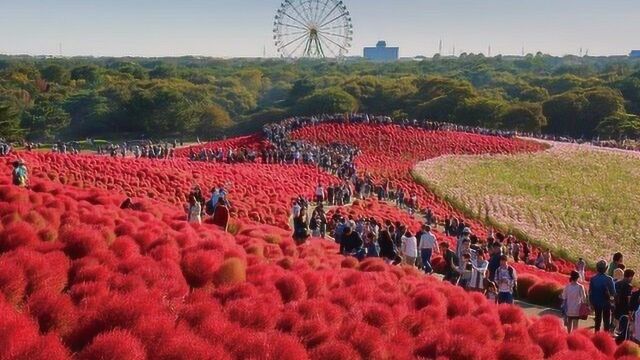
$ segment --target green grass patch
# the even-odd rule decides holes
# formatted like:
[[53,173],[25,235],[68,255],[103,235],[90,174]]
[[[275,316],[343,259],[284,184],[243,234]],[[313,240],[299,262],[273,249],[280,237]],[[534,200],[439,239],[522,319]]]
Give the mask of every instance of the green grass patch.
[[603,257],[608,260],[614,251],[624,252],[626,265],[636,269],[640,263],[640,256],[637,251],[640,241],[637,227],[640,223],[640,213],[637,209],[640,199],[640,156],[614,152],[600,151],[570,147],[560,147],[543,153],[476,157],[468,156],[445,157],[424,162],[413,171],[414,178],[465,214],[499,230],[511,233],[541,247],[551,249],[555,255],[570,260],[582,257],[591,264]]

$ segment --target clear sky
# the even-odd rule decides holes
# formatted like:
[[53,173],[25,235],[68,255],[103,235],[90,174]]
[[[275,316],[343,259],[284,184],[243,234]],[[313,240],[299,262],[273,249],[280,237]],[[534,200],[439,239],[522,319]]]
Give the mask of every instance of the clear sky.
[[[262,56],[265,45],[268,57],[276,55],[272,39],[273,16],[281,1],[275,0],[0,0],[0,54],[58,55],[61,42],[63,55],[121,56],[126,55],[149,56],[202,55],[227,57]],[[401,56],[431,55],[437,52],[439,39],[443,40],[444,53],[450,53],[454,44],[457,52],[486,52],[491,44],[493,54],[519,54],[523,46],[526,52],[542,51],[556,55],[577,54],[581,47],[592,55],[628,54],[631,49],[640,49],[640,0],[344,0],[352,15],[354,28],[353,48],[350,55],[361,55],[362,47],[373,45],[380,39],[400,48]]]

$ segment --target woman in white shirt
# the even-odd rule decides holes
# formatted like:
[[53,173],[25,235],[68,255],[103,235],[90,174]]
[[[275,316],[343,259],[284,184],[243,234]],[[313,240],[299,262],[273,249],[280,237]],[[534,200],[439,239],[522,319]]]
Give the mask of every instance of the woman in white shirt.
[[406,264],[414,266],[417,258],[417,240],[415,236],[408,230],[401,239],[402,243],[402,250],[404,258]]
[[188,209],[188,222],[192,223],[196,223],[200,224],[202,222],[201,218],[202,208],[201,204],[196,200],[195,196],[190,196],[189,200]]
[[566,326],[569,333],[571,333],[573,329],[577,329],[580,316],[580,309],[582,304],[586,302],[586,293],[583,285],[579,284],[578,281],[581,275],[576,271],[572,271],[570,277],[570,282],[563,290],[561,297],[564,301],[564,307],[566,319]]
[[476,251],[476,258],[471,260],[472,268],[471,277],[468,284],[468,289],[472,291],[484,292],[484,282],[489,263],[484,257],[484,252],[481,248]]

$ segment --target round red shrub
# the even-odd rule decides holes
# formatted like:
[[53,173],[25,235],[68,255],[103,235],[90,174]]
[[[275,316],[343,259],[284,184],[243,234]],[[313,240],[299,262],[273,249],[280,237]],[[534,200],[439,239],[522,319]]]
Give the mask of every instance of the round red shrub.
[[112,360],[143,360],[148,358],[142,342],[128,331],[122,330],[114,330],[112,331],[100,334],[94,338],[90,345],[83,349],[78,355],[78,360],[91,360],[95,359]]
[[540,282],[533,284],[529,289],[527,293],[527,299],[531,302],[539,305],[555,307],[561,302],[560,297],[563,289],[562,285],[559,284],[553,281],[540,281]]
[[592,337],[592,341],[597,349],[604,354],[608,356],[613,356],[616,350],[617,346],[614,340],[608,333],[604,332],[596,332]]
[[5,228],[0,234],[0,253],[6,252],[12,250],[23,247],[28,247],[36,244],[40,241],[36,230],[29,224],[25,222],[20,221],[7,225]]
[[257,330],[266,330],[274,328],[277,318],[273,315],[275,311],[279,311],[274,305],[264,301],[264,298],[257,298],[253,299],[246,299],[238,300],[228,303],[225,308],[225,311],[229,320],[245,327]]
[[216,270],[219,268],[222,261],[221,257],[216,255],[210,251],[197,250],[185,254],[181,262],[181,268],[185,278],[190,287],[195,288],[199,288],[204,286],[213,280]]
[[67,360],[71,358],[71,355],[61,342],[58,336],[52,333],[45,336],[40,337],[34,345],[19,355],[16,356],[12,359],[19,360]]
[[536,345],[528,343],[519,342],[513,341],[515,342],[506,342],[501,345],[498,351],[496,359],[501,360],[539,360],[544,358],[544,355],[542,349]]
[[306,296],[306,287],[304,281],[300,277],[293,275],[287,275],[282,277],[275,282],[275,285],[279,292],[284,303],[303,300]]
[[64,228],[59,235],[60,239],[65,245],[64,252],[72,259],[77,259],[85,257],[94,252],[101,250],[106,249],[106,244],[99,232],[84,226],[80,228],[75,227],[73,228]]
[[414,309],[419,310],[431,306],[437,307],[440,306],[446,306],[447,302],[443,295],[440,293],[431,289],[423,289],[418,292],[413,296],[412,303]]
[[526,325],[528,321],[523,311],[519,308],[515,306],[506,304],[498,305],[498,311],[501,323],[504,324],[522,324]]
[[75,323],[76,319],[75,308],[70,298],[67,296],[60,294],[42,291],[34,294],[29,297],[27,305],[30,315],[37,320],[39,327],[41,333],[55,332],[59,335],[64,336],[70,332]]
[[214,283],[219,286],[222,285],[231,285],[241,283],[246,281],[247,275],[246,269],[246,265],[244,261],[236,257],[232,257],[225,260],[224,261],[219,268],[215,273],[213,277]]
[[361,359],[359,354],[350,344],[343,341],[333,340],[325,343],[312,350],[310,354],[310,358],[314,360],[357,360]]
[[0,293],[3,294],[7,301],[12,305],[16,305],[21,302],[26,293],[27,281],[24,272],[21,267],[14,262],[6,261],[0,261]]
[[629,357],[640,358],[640,346],[630,341],[625,341],[619,345],[614,354],[615,359],[619,359],[625,357]]

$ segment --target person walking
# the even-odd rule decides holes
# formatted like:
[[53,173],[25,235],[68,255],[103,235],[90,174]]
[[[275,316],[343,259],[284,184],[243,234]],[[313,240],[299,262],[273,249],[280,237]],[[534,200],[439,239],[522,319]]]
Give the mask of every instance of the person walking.
[[189,196],[189,202],[187,206],[188,220],[189,223],[196,223],[200,224],[202,221],[201,215],[202,211],[202,209],[201,205],[199,201],[197,201],[196,196],[192,194],[192,195]]
[[615,296],[616,292],[613,280],[613,278],[605,273],[608,267],[606,260],[601,260],[596,265],[597,274],[590,279],[589,294],[589,300],[595,312],[595,332],[600,331],[604,320],[604,331],[609,331],[611,324],[611,301]]
[[437,239],[435,235],[431,232],[431,226],[427,225],[423,227],[424,231],[420,238],[420,253],[424,272],[428,274],[433,273],[433,269],[431,263],[431,259],[434,252],[439,255],[439,248],[437,244]]
[[300,245],[304,244],[307,239],[310,235],[307,220],[306,211],[307,210],[303,209],[298,212],[298,216],[295,216],[293,220],[294,225],[294,229],[293,238],[296,244],[296,245]]
[[17,160],[13,162],[12,181],[13,185],[20,187],[28,187],[28,170],[26,164],[21,160]]
[[459,275],[457,270],[459,261],[455,252],[451,250],[447,242],[440,242],[440,251],[442,254],[445,264],[443,281],[447,281],[453,284],[457,284],[458,275]]
[[488,268],[489,263],[484,257],[484,250],[478,249],[476,252],[476,259],[471,262],[472,266],[471,279],[469,280],[468,289],[472,291],[484,292],[485,288],[485,281],[486,275]]
[[227,207],[226,202],[223,198],[219,198],[218,203],[215,207],[212,220],[214,224],[222,228],[226,233],[228,230],[228,225],[230,216],[229,212],[229,208]]
[[585,277],[586,263],[583,258],[579,258],[577,263],[576,264],[576,269],[575,269],[580,275],[580,281],[583,282],[584,282],[586,278]]
[[514,298],[514,290],[517,284],[517,275],[515,269],[508,264],[508,255],[501,255],[500,260],[500,267],[496,270],[494,280],[498,288],[498,303],[500,304],[504,303],[509,304],[513,304]]
[[575,270],[570,273],[570,282],[563,290],[561,297],[563,301],[563,307],[565,314],[565,324],[569,333],[578,328],[578,324],[581,314],[581,305],[586,303],[586,294],[584,286],[578,282],[580,278],[580,274]]
[[633,291],[633,287],[632,282],[635,275],[635,271],[627,268],[624,272],[623,279],[615,283],[615,290],[616,290],[614,311],[613,311],[615,326],[619,333],[622,332],[618,325],[621,324],[621,318],[624,316],[629,316],[631,312],[630,305],[631,296]]
[[417,258],[417,240],[415,236],[411,232],[407,230],[405,234],[402,238],[402,251],[405,262],[407,265],[414,266]]

